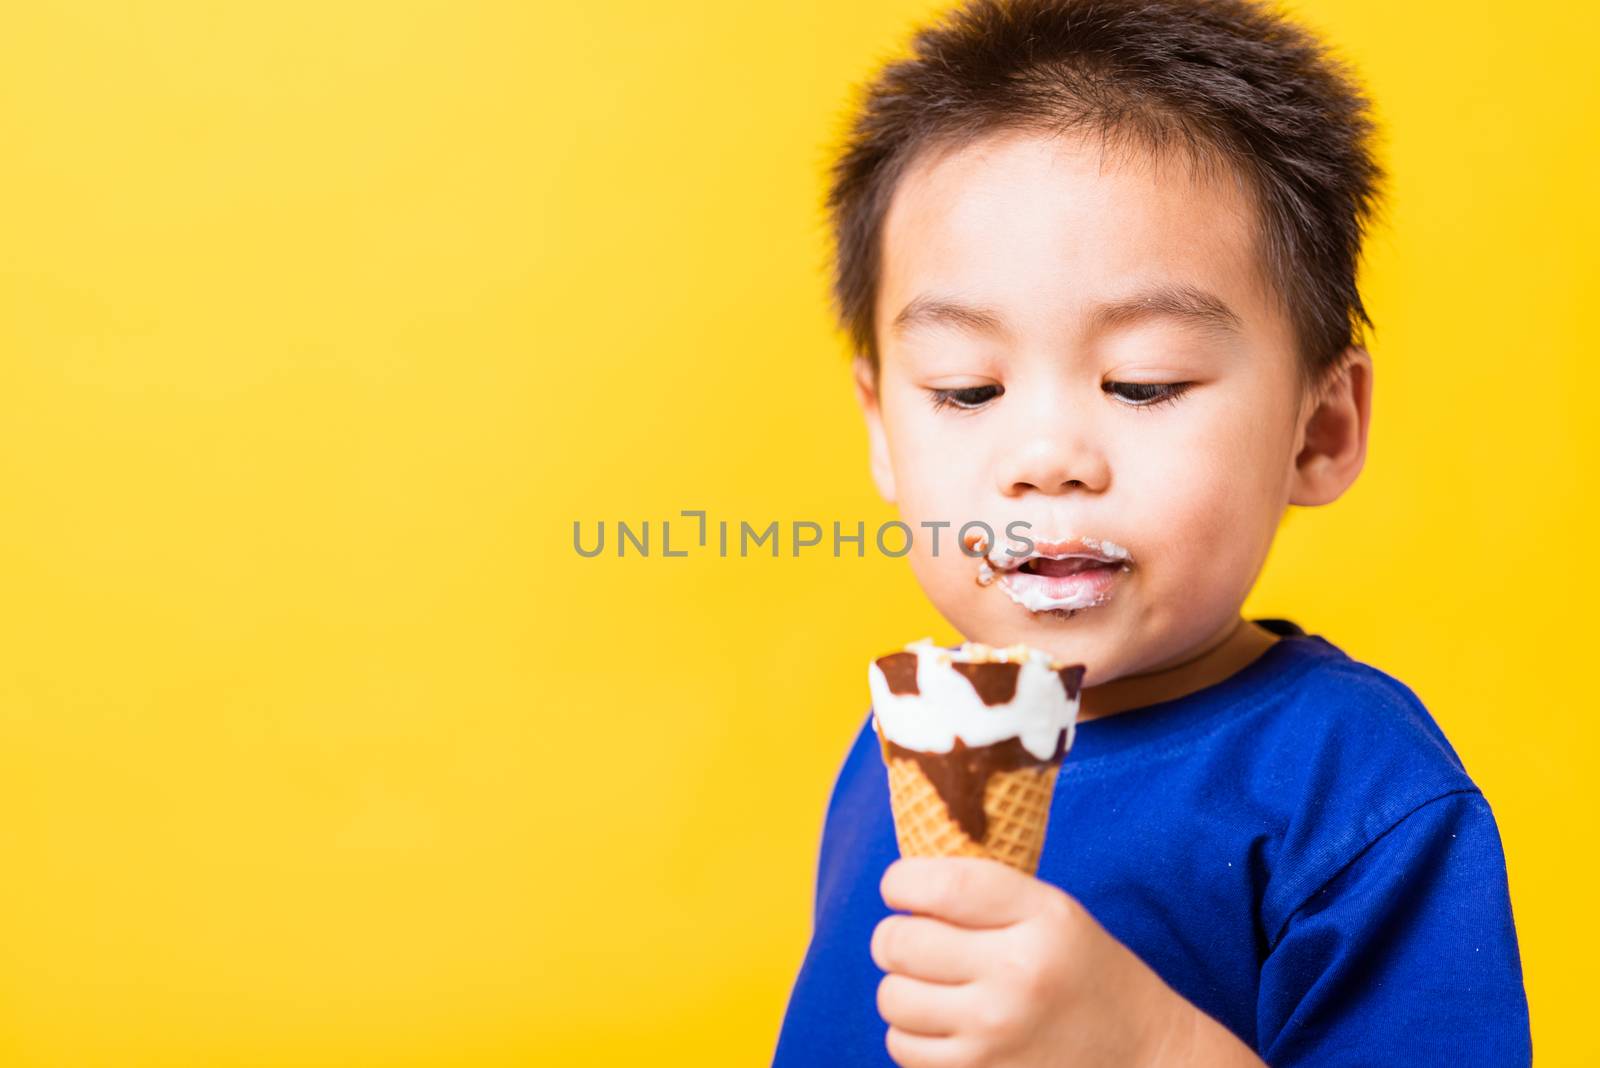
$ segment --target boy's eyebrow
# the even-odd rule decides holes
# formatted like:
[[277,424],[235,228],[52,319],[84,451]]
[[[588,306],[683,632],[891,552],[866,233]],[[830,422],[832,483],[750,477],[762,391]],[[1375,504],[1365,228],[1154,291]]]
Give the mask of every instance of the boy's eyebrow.
[[1003,316],[995,310],[924,295],[912,300],[900,311],[891,325],[891,333],[903,334],[923,325],[948,325],[975,333],[1003,335],[1007,332]]
[[[1223,333],[1238,333],[1242,328],[1242,320],[1223,300],[1199,288],[1185,284],[1162,284],[1143,292],[1097,305],[1089,313],[1089,332],[1094,333],[1153,317],[1169,317]],[[891,332],[902,334],[922,325],[947,325],[975,333],[1004,336],[1008,331],[1004,316],[995,309],[924,295],[914,299],[903,308],[891,324]]]
[[1242,320],[1223,300],[1199,288],[1185,284],[1162,284],[1142,293],[1100,305],[1090,314],[1091,332],[1097,333],[1108,328],[1126,325],[1150,317],[1170,317],[1225,334],[1233,334],[1242,331]]

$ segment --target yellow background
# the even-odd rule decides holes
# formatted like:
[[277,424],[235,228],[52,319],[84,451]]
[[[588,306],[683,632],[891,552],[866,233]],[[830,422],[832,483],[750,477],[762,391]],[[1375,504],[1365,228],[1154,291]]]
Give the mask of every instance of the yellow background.
[[[835,770],[865,711],[867,657],[922,634],[951,637],[894,559],[578,559],[572,521],[661,520],[689,507],[736,521],[890,519],[869,485],[843,348],[826,309],[822,179],[850,92],[932,7],[925,3],[295,3],[12,3],[0,52],[0,1065],[10,1066],[410,1066],[613,1063],[754,1064],[767,1060],[807,937],[818,832]],[[1299,9],[1357,63],[1378,102],[1396,182],[1364,284],[1376,322],[1377,400],[1369,469],[1345,501],[1290,517],[1248,612],[1289,616],[1414,686],[1493,803],[1505,842],[1541,1064],[1578,1064],[1597,1054],[1592,1022],[1595,712],[1590,528],[1594,431],[1597,130],[1593,7],[1322,0]]]

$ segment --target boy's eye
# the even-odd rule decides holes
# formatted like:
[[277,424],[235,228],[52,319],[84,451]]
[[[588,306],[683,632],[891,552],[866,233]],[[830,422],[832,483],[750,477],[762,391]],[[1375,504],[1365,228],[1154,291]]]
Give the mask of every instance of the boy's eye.
[[1102,387],[1104,391],[1116,397],[1131,407],[1150,407],[1175,400],[1192,385],[1186,382],[1170,383],[1106,382]]
[[950,389],[933,388],[928,390],[934,410],[939,410],[948,406],[966,409],[977,408],[1005,392],[1001,386],[991,384],[988,385]]

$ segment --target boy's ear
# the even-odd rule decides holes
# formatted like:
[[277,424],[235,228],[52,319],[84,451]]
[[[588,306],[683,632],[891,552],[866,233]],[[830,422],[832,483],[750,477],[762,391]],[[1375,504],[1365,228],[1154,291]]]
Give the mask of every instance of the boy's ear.
[[876,487],[885,501],[893,504],[895,500],[895,484],[883,423],[876,377],[871,363],[866,357],[857,355],[852,363],[857,399],[862,409],[868,435],[870,469]]
[[1364,466],[1370,421],[1373,365],[1369,352],[1356,345],[1345,350],[1338,364],[1328,375],[1303,418],[1295,461],[1289,504],[1308,506],[1327,504],[1341,496],[1355,480]]

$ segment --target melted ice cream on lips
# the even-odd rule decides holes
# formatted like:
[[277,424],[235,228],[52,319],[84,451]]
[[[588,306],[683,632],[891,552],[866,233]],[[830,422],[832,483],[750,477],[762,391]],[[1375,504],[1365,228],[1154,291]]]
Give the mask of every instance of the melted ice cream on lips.
[[913,760],[944,802],[952,818],[972,841],[983,842],[989,825],[984,803],[988,783],[993,773],[1058,764],[1072,745],[1085,665],[1064,666],[1046,653],[1019,645],[1000,649],[969,642],[952,651],[925,639],[873,662],[869,667],[874,729],[879,735],[886,764],[898,758]]
[[976,580],[979,586],[990,586],[995,581],[995,571],[990,562],[989,555],[991,548],[989,538],[980,531],[974,530],[967,533],[963,539],[963,545],[968,554],[981,557]]
[[997,558],[993,553],[986,553],[979,566],[977,582],[984,587],[998,581],[999,588],[1012,600],[1032,612],[1063,611],[1070,613],[1104,604],[1108,601],[1121,574],[1131,570],[1132,559],[1128,549],[1110,540],[1089,537],[1036,541],[1031,552],[1013,557],[1008,549]]

